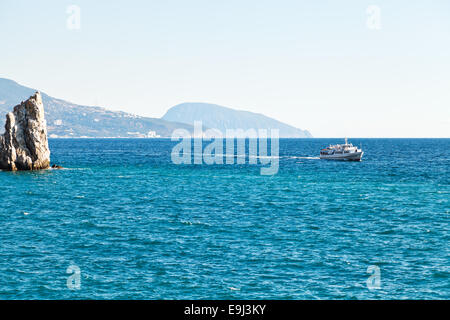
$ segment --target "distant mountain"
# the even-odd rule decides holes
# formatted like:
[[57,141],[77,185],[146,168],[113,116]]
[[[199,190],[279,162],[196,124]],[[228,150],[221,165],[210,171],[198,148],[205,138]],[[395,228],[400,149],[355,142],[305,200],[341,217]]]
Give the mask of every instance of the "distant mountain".
[[[279,129],[280,137],[299,138],[312,137],[307,130],[301,130],[260,114],[232,109],[213,104],[199,103],[185,103],[172,107],[161,119],[155,118],[143,117],[123,112],[111,111],[101,107],[79,105],[49,96],[41,91],[48,131],[51,138],[71,137],[75,138],[84,137],[92,138],[107,137],[113,138],[118,137],[152,137],[157,136],[170,137],[175,129],[184,129],[193,133],[193,122],[199,120],[203,122],[203,129],[212,128],[218,129],[225,133],[227,129]],[[11,112],[14,107],[27,99],[38,90],[26,87],[8,79],[0,78],[0,133],[4,132],[4,126],[6,113]]]
[[201,103],[185,103],[174,106],[161,118],[168,121],[173,121],[193,125],[194,121],[202,121],[203,126],[206,127],[219,129],[222,133],[226,133],[226,129],[241,129],[245,130],[250,129],[279,129],[280,137],[289,138],[308,138],[313,136],[308,131],[299,129],[263,115],[246,111],[237,110],[213,104]]
[[[178,128],[183,128],[191,132],[192,126],[181,123],[177,123],[155,118],[142,117],[123,112],[110,111],[100,107],[84,106],[51,97],[46,94],[41,92],[44,105],[48,131],[50,137],[145,137],[155,135],[159,135],[165,137],[170,137],[173,131]],[[4,131],[5,115],[12,110],[14,106],[27,99],[37,91],[37,90],[20,85],[12,80],[0,78],[0,133]]]

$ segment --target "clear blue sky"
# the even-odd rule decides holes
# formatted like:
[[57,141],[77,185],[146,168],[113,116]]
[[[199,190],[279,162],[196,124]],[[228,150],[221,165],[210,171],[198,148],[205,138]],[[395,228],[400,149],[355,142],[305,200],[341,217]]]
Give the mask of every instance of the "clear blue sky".
[[[80,104],[100,105],[141,115],[160,117],[173,105],[189,101],[209,102],[262,113],[301,128],[310,130],[315,137],[450,137],[450,0],[412,1],[367,1],[233,0],[89,1],[46,1],[0,0],[0,76],[12,79],[22,84],[39,89],[53,96]],[[73,4],[81,9],[81,30],[67,29],[67,7]],[[381,10],[379,30],[369,29],[367,8],[374,4]]]

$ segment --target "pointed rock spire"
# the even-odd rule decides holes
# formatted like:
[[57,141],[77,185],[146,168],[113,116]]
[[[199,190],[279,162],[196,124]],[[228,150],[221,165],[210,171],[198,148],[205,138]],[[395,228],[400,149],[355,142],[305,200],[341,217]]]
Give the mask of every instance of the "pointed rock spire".
[[49,168],[50,162],[50,151],[48,146],[47,131],[41,94],[37,92],[27,100],[19,105],[15,106],[13,112],[8,113],[6,117],[5,132],[0,138],[0,169],[12,171],[21,170],[36,170]]

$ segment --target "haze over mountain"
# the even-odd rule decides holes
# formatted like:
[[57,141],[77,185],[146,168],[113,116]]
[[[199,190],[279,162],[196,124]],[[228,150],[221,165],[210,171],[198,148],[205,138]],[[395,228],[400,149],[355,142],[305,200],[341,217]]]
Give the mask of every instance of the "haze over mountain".
[[245,111],[237,110],[213,104],[203,103],[182,103],[169,109],[162,119],[169,121],[174,121],[183,123],[193,125],[195,121],[202,121],[203,126],[218,129],[225,135],[226,129],[241,129],[245,130],[252,129],[279,129],[279,136],[285,138],[308,138],[313,136],[306,130],[302,130],[286,124],[274,119],[261,114]]
[[[101,107],[80,105],[52,97],[42,92],[41,93],[44,105],[48,131],[50,138],[85,137],[91,138],[106,137],[153,137],[157,136],[170,137],[175,129],[185,129],[193,133],[193,121],[202,121],[204,130],[208,128],[216,128],[225,133],[227,129],[279,129],[280,137],[299,138],[312,137],[307,130],[301,130],[260,114],[244,111],[235,110],[217,105],[204,103],[185,103],[172,107],[161,119],[155,118],[143,117],[120,111],[111,111]],[[23,86],[12,80],[0,78],[0,134],[3,130],[6,113],[11,112],[14,106],[27,99],[36,92],[41,90]]]

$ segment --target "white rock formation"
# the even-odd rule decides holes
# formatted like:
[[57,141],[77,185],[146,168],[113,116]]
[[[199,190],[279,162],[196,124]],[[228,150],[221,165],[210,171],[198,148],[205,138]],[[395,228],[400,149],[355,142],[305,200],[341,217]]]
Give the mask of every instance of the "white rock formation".
[[44,116],[44,109],[40,93],[36,91],[35,95],[19,105],[15,106],[13,112],[8,113],[6,117],[5,132],[0,138],[0,169],[12,171],[21,170],[36,170],[49,168],[50,162],[50,151],[48,145],[46,122]]

